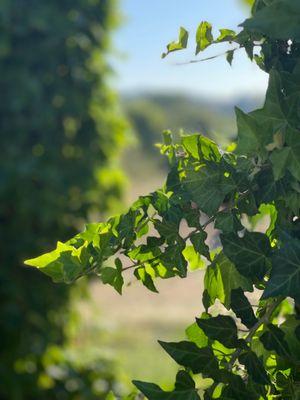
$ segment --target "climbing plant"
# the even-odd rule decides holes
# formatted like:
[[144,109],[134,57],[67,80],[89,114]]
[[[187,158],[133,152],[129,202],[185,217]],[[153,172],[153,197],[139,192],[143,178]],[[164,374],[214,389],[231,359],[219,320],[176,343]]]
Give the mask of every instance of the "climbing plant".
[[[300,226],[299,221],[300,199],[300,4],[298,0],[255,0],[251,17],[242,23],[238,32],[222,28],[215,38],[211,25],[205,21],[200,24],[196,37],[196,54],[210,46],[222,42],[228,42],[227,60],[231,63],[236,49],[244,49],[248,57],[270,76],[264,106],[248,114],[236,108],[238,132],[237,144],[225,150],[202,135],[183,136],[180,143],[173,143],[171,132],[165,132],[161,152],[169,158],[170,170],[165,184],[161,189],[140,198],[132,205],[127,213],[111,218],[105,223],[88,224],[84,231],[65,243],[59,243],[54,251],[28,261],[27,264],[38,268],[57,282],[71,283],[81,276],[96,273],[103,283],[111,285],[122,294],[125,271],[131,269],[135,277],[150,290],[156,292],[155,279],[187,276],[188,269],[205,268],[203,303],[205,310],[186,331],[186,340],[179,342],[158,342],[180,367],[173,390],[167,393],[155,384],[133,381],[137,388],[150,400],[163,399],[174,400],[219,399],[300,399]],[[165,54],[185,48],[188,44],[188,31],[181,27],[178,42],[169,43]],[[212,224],[219,232],[221,247],[212,249],[208,242],[206,228]]]

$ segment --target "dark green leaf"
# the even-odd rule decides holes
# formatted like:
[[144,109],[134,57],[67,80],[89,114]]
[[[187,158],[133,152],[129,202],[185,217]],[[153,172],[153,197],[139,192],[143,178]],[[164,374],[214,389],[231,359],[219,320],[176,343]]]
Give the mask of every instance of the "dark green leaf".
[[270,382],[264,366],[262,362],[253,351],[248,351],[246,352],[241,354],[238,359],[240,363],[244,365],[246,368],[253,381],[259,384],[266,385]]
[[186,341],[178,342],[179,343],[171,342],[170,343],[159,341],[159,343],[164,349],[178,364],[189,368],[196,374],[201,373],[206,375],[215,374],[218,369],[218,363],[211,349],[207,347],[200,348],[194,343]]
[[190,238],[192,244],[193,244],[195,251],[204,256],[209,260],[210,260],[210,253],[209,248],[205,242],[205,241],[207,238],[207,234],[205,231],[201,230],[196,233],[192,234]]
[[300,240],[291,237],[280,249],[275,252],[272,258],[272,266],[270,278],[263,294],[264,299],[271,297],[282,296],[289,296],[294,298],[300,300]]
[[241,25],[245,28],[255,32],[259,32],[275,39],[294,39],[300,41],[300,29],[299,24],[300,4],[298,0],[275,0],[269,5],[256,12],[252,18],[248,19]]
[[283,331],[279,328],[276,326],[272,324],[268,324],[267,328],[269,329],[260,336],[260,340],[263,344],[266,349],[270,351],[275,351],[279,356],[288,357],[290,356],[290,350],[288,344],[285,339],[285,335]]
[[209,319],[201,319],[195,318],[198,325],[210,339],[218,341],[228,348],[235,348],[238,343],[237,328],[235,322],[232,318],[228,316],[224,316],[220,315],[220,316],[208,318]]
[[140,267],[136,269],[135,268],[134,274],[137,278],[139,281],[140,279],[143,284],[143,285],[153,292],[158,293],[158,291],[155,286],[153,281],[153,277],[146,271],[145,267]]
[[176,389],[171,392],[166,392],[161,389],[158,385],[152,383],[148,383],[139,381],[133,381],[133,384],[145,395],[147,399],[152,400],[201,400],[196,390],[194,388],[181,390]]
[[231,295],[231,308],[244,325],[250,329],[250,328],[254,326],[257,321],[257,319],[254,314],[252,307],[248,299],[245,295],[243,289],[239,288],[237,289],[232,290]]
[[233,61],[234,55],[234,50],[229,50],[228,52],[227,50],[226,56],[226,60],[229,64],[231,66]]
[[215,228],[220,230],[224,233],[236,232],[243,229],[243,227],[240,222],[236,215],[236,213],[233,209],[232,211],[223,211],[218,213],[216,218],[215,221]]
[[112,286],[116,289],[119,294],[122,294],[122,289],[124,282],[122,275],[122,264],[121,267],[116,268],[106,267],[101,269],[101,279],[104,284],[108,284]]
[[181,390],[195,389],[195,383],[191,377],[190,374],[185,371],[181,370],[177,373],[176,378],[175,389],[180,391]]
[[235,265],[238,271],[243,275],[254,280],[262,278],[266,273],[269,267],[269,257],[271,249],[268,237],[263,234],[255,232],[252,233],[246,232],[242,238],[235,234],[221,235],[221,239],[224,253]]

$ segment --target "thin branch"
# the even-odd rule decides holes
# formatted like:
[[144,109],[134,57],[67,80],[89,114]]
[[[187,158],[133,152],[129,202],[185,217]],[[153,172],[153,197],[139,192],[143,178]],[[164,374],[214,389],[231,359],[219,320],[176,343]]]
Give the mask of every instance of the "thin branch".
[[200,59],[196,59],[184,62],[179,62],[174,64],[174,65],[179,66],[192,64],[202,62],[208,61],[214,59],[227,55],[229,51],[233,51],[234,52],[241,49],[243,47],[236,47],[236,48],[228,50],[225,52],[221,53],[208,57]]
[[[283,297],[280,297],[277,299],[267,308],[265,313],[256,323],[249,331],[248,335],[246,336],[245,341],[248,343],[250,343],[253,337],[257,331],[263,324],[268,323],[271,316],[280,303],[283,301]],[[230,370],[233,368],[234,364],[243,350],[242,348],[238,348],[233,354],[231,357],[231,359],[227,365],[227,369]]]

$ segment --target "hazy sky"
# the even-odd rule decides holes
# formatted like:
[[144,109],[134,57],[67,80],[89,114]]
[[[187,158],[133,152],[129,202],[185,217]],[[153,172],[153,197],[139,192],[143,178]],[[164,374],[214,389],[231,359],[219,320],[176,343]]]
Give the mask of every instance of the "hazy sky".
[[[114,61],[114,67],[118,75],[115,84],[119,90],[131,92],[137,90],[164,91],[164,90],[185,92],[193,94],[218,98],[225,98],[242,95],[248,95],[252,96],[265,91],[266,85],[266,75],[247,59],[242,49],[236,53],[232,68],[227,63],[224,57],[209,61],[196,64],[180,65],[175,64],[194,59],[194,37],[197,26],[203,19],[212,23],[216,33],[218,28],[227,28],[236,29],[238,24],[246,18],[249,12],[248,8],[241,6],[240,0],[119,0],[122,12],[126,19],[122,27],[116,32],[114,41],[116,49],[120,52],[120,56]],[[177,38],[179,26],[183,26],[191,33],[189,51],[173,53],[163,61],[161,55],[167,43]],[[224,52],[224,45],[218,45],[199,55],[203,57]]]

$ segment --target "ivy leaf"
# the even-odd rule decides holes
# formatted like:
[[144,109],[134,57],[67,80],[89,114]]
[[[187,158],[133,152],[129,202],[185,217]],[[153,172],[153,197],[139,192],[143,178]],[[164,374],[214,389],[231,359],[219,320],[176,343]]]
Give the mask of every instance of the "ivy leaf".
[[223,387],[222,393],[220,398],[223,400],[239,400],[243,399],[252,400],[256,400],[258,396],[254,396],[247,388],[241,376],[235,374],[224,369],[221,372],[221,377],[220,381],[227,385]]
[[300,299],[300,240],[294,238],[290,238],[278,251],[277,249],[272,258],[272,267],[270,277],[262,297],[264,299],[279,296],[289,296],[299,301]]
[[190,238],[191,243],[192,243],[195,250],[195,251],[204,256],[209,260],[210,260],[210,253],[209,248],[205,242],[205,241],[207,238],[207,234],[204,230],[200,230],[197,232],[192,234]]
[[196,55],[200,52],[206,49],[213,41],[212,29],[212,25],[208,22],[206,21],[202,21],[198,27],[196,34],[196,41],[197,45],[196,50]]
[[245,366],[249,374],[253,380],[255,382],[262,385],[266,385],[270,383],[270,381],[268,376],[265,370],[264,366],[262,362],[253,351],[248,351],[246,352],[241,354],[238,358],[239,362]]
[[[259,229],[260,230],[262,225],[266,231],[266,235],[269,237],[272,233],[276,225],[278,214],[276,207],[272,204],[266,204],[262,203],[259,207],[259,213],[253,216],[249,217],[248,218],[249,223],[251,224],[251,230],[255,231]],[[268,220],[269,220],[269,224],[266,230],[266,222]]]
[[[300,4],[298,0],[275,0],[269,5],[257,11],[252,18],[248,19],[241,24],[244,28],[255,32],[259,32],[275,39],[283,39],[287,40],[290,39],[300,41],[300,31],[299,22]],[[277,24],[279,20],[281,24]]]
[[199,348],[206,347],[208,344],[208,339],[202,329],[201,330],[195,321],[194,323],[189,326],[185,331],[186,335],[190,342],[192,342],[196,344]]
[[231,211],[222,211],[218,213],[216,218],[215,221],[215,228],[220,230],[224,233],[236,232],[243,229],[243,227],[237,217],[235,209]]
[[241,288],[246,291],[253,291],[252,285],[250,281],[245,277],[239,273],[233,263],[221,252],[214,259],[212,264],[208,266],[206,272],[204,280],[204,284],[207,294],[209,298],[209,305],[213,305],[216,299],[219,299],[224,306],[228,309],[230,309],[231,301],[231,296],[232,290],[236,289]]
[[224,29],[224,28],[219,30],[220,34],[216,40],[217,43],[221,42],[225,42],[229,41],[229,42],[233,41],[236,35],[235,31],[228,29]]
[[229,64],[231,66],[233,61],[234,55],[235,50],[228,50],[226,53],[226,60]]
[[228,348],[235,348],[238,343],[237,328],[235,322],[232,317],[219,315],[219,316],[206,319],[201,319],[195,318],[198,325],[210,339],[218,341]]
[[300,357],[300,318],[295,316],[296,315],[288,315],[285,321],[280,325],[280,329],[284,332],[286,342],[287,342],[290,350],[291,356],[296,363],[299,363]]
[[263,145],[262,140],[261,130],[258,125],[256,120],[251,114],[247,114],[243,112],[243,111],[236,107],[235,109],[237,122],[238,132],[238,141],[236,150],[237,154],[245,154],[249,155],[256,154],[265,154],[266,152]]
[[285,335],[283,331],[279,328],[276,326],[272,324],[268,324],[267,326],[268,330],[261,335],[259,339],[263,344],[266,349],[270,351],[275,351],[279,356],[288,357],[290,356],[290,350],[288,344],[285,339]]
[[255,156],[259,155],[263,158],[266,158],[268,149],[274,139],[274,135],[280,133],[280,136],[284,132],[289,123],[280,75],[277,71],[273,70],[270,72],[269,83],[265,103],[263,108],[246,114],[236,107],[236,113],[238,129],[238,142],[236,152],[242,155],[250,155]]
[[205,263],[201,256],[198,252],[196,252],[193,246],[187,246],[182,253],[184,257],[188,263],[190,270],[194,271],[195,270],[206,267],[205,266]]
[[257,318],[256,318],[251,305],[248,299],[245,295],[243,289],[240,288],[232,290],[231,295],[231,305],[230,303],[231,308],[238,318],[240,318],[243,324],[249,329],[254,326],[257,321]]
[[246,232],[242,238],[235,234],[222,234],[221,239],[223,246],[223,250],[225,254],[235,265],[238,271],[243,275],[254,280],[263,278],[269,267],[269,257],[271,249],[268,237],[262,233],[252,232]]
[[186,151],[194,158],[198,160],[219,161],[221,158],[221,154],[219,149],[216,143],[210,139],[202,135],[196,134],[194,135],[182,136],[182,145],[185,151]]
[[168,354],[180,365],[189,368],[196,374],[201,373],[207,375],[215,374],[218,369],[218,363],[212,351],[209,347],[200,348],[194,343],[186,341],[178,342],[179,343],[171,342],[170,343],[159,341],[159,343]]
[[148,383],[135,380],[134,379],[133,384],[150,400],[201,400],[195,388],[195,384],[191,377],[184,371],[179,371],[177,375],[176,380],[175,389],[171,392],[166,392],[161,389],[158,385],[152,383]]
[[179,37],[177,42],[172,42],[167,45],[167,52],[166,52],[162,54],[162,58],[165,58],[169,53],[180,50],[184,49],[187,47],[189,34],[187,30],[185,28],[181,27],[180,27]]
[[153,277],[147,272],[145,267],[140,267],[136,269],[135,268],[134,274],[138,280],[140,280],[146,288],[155,293],[158,293],[158,291],[154,284],[153,279]]
[[290,147],[289,148],[289,156],[287,166],[287,168],[294,177],[298,180],[300,180],[300,130],[290,129],[287,132],[286,139],[287,143]]
[[282,178],[285,174],[287,167],[288,164],[290,160],[290,154],[291,150],[288,146],[278,150],[273,151],[271,155],[270,154],[270,159],[273,167],[273,171],[275,180],[278,180]]
[[176,377],[175,388],[176,390],[180,390],[195,389],[195,383],[188,372],[181,370],[177,373]]
[[54,282],[62,282],[69,283],[78,278],[85,268],[88,268],[88,253],[86,245],[76,248],[66,243],[57,242],[57,248],[53,251],[45,254],[33,259],[26,260],[24,264],[39,268],[44,273],[52,278]]
[[203,212],[210,216],[216,213],[223,202],[226,195],[236,188],[236,186],[233,180],[230,176],[226,177],[221,166],[214,164],[206,164],[208,165],[202,166],[198,169],[190,169],[186,171],[186,177],[182,182],[183,185],[189,193],[191,200],[195,202]]
[[122,294],[122,289],[124,282],[124,280],[122,276],[122,264],[119,258],[118,257],[115,261],[116,268],[107,267],[101,268],[100,272],[101,274],[101,279],[104,284],[108,284],[114,287],[116,291],[120,294]]

